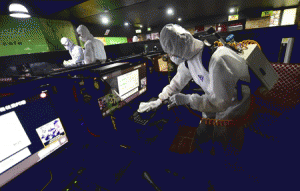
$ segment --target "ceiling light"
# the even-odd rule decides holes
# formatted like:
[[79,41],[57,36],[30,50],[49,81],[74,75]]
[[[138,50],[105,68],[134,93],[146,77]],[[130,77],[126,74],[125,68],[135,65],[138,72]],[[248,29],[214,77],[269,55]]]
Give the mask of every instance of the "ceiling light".
[[233,13],[235,11],[234,8],[231,8],[230,11],[230,13]]
[[20,18],[28,18],[32,17],[28,14],[20,13],[13,13],[9,14],[11,17]]
[[28,11],[26,7],[20,4],[14,3],[13,3],[9,5],[9,9],[10,15],[11,17],[22,18],[29,18],[32,16],[30,16]]
[[103,25],[104,24],[108,24],[109,20],[107,17],[103,17],[102,20]]
[[183,18],[178,18],[178,21],[181,21],[182,19]]
[[174,13],[173,9],[169,8],[167,11],[168,16],[169,15],[173,15]]
[[10,4],[9,9],[10,12],[15,12],[13,11],[18,12],[23,12],[28,13],[28,11],[26,7],[20,4],[12,3],[14,4]]
[[125,26],[129,26],[129,23],[127,22],[124,23]]
[[137,29],[136,32],[137,33],[141,33],[142,32],[141,29]]
[[143,28],[143,25],[140,25],[140,28]]

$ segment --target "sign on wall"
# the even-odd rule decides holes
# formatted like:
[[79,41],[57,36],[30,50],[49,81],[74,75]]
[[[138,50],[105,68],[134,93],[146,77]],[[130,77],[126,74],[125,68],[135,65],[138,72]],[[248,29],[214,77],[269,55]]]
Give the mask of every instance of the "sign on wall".
[[48,45],[40,28],[40,24],[38,18],[32,18],[23,20],[10,17],[6,15],[2,15],[4,16],[0,16],[0,56],[6,56],[24,54],[44,52],[50,51]]

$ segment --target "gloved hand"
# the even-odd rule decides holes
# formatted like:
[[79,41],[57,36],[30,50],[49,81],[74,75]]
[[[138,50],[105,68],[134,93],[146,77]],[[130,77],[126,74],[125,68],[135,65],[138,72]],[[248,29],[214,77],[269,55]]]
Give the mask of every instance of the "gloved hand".
[[191,100],[191,95],[186,95],[181,93],[177,93],[179,94],[176,94],[172,96],[169,98],[171,102],[176,103],[176,105],[186,105],[190,104]]
[[162,103],[163,102],[159,99],[155,100],[157,101],[152,101],[147,103],[143,102],[141,102],[138,110],[139,113],[148,112],[153,109],[155,109],[161,105]]
[[70,67],[74,66],[74,63],[73,65],[72,60],[68,60],[67,62],[65,59],[63,63],[64,67]]

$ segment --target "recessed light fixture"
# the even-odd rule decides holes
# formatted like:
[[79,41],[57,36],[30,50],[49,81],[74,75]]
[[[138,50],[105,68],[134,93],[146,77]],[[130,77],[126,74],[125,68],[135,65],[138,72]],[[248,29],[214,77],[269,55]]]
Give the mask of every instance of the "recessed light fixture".
[[236,10],[233,8],[232,8],[230,9],[230,13],[232,13]]
[[168,8],[167,11],[168,16],[169,15],[173,15],[174,14],[174,10],[172,8]]
[[14,3],[13,3],[9,5],[9,9],[10,15],[11,17],[20,18],[29,18],[31,17],[26,7],[20,4]]
[[129,23],[127,22],[124,23],[125,26],[129,26]]
[[182,21],[182,18],[178,18],[178,21]]
[[103,24],[108,24],[109,22],[109,21],[108,17],[104,17],[101,19]]

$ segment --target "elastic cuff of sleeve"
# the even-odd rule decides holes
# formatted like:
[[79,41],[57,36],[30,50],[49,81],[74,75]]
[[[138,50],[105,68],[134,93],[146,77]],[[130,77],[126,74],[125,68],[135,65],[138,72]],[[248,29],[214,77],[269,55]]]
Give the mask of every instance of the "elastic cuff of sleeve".
[[162,101],[160,98],[156,100],[158,101],[156,102],[159,102],[159,104],[162,104],[163,99]]
[[192,101],[193,103],[192,95],[193,94],[189,95],[188,96],[189,104],[187,105],[191,106]]

